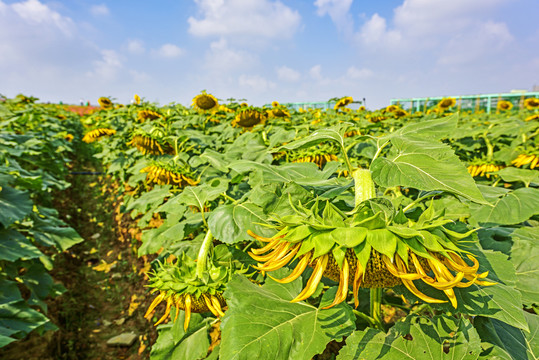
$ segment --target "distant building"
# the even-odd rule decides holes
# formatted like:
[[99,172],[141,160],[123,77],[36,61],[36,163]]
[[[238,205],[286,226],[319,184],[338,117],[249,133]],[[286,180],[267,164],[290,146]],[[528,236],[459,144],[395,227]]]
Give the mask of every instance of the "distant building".
[[410,112],[425,111],[436,106],[441,99],[449,97],[456,99],[455,110],[466,110],[477,111],[482,110],[488,113],[496,109],[498,101],[503,100],[510,101],[515,108],[522,108],[524,100],[531,97],[539,98],[539,91],[535,91],[534,85],[534,91],[530,92],[523,90],[513,90],[509,93],[487,94],[446,96],[419,98],[390,99],[390,105],[399,105],[404,109]]

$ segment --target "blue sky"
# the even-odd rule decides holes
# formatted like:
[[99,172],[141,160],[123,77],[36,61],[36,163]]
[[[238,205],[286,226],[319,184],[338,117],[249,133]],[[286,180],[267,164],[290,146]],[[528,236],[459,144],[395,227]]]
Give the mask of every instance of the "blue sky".
[[276,100],[282,102],[325,101],[332,97],[349,96],[359,99],[366,98],[368,108],[387,106],[391,98],[498,93],[518,89],[530,90],[539,83],[539,0],[386,0],[382,1],[322,0],[278,1],[274,0],[94,1],[0,0],[0,94],[12,97],[19,93],[36,96],[43,101],[78,103],[80,98],[95,103],[99,96],[109,96],[127,104],[136,93],[148,100],[163,104],[174,102],[189,105],[193,97],[203,89],[221,99],[246,99],[250,104],[261,105]]

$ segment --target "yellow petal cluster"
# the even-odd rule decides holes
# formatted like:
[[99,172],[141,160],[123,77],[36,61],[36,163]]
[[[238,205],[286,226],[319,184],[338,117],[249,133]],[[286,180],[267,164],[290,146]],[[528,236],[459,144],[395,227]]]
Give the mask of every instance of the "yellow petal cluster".
[[116,130],[107,128],[99,128],[94,130],[90,131],[84,135],[82,141],[86,143],[91,143],[95,141],[101,137],[104,136],[112,135],[116,133]]
[[529,169],[533,169],[538,166],[539,162],[539,156],[535,155],[520,154],[517,158],[512,161],[511,162],[512,165],[516,167],[522,167],[529,164]]
[[179,174],[158,166],[152,165],[142,168],[141,172],[149,173],[146,178],[146,182],[150,184],[165,185],[174,185],[180,187],[184,187],[188,185],[194,186],[198,184],[198,181],[192,179],[182,174]]

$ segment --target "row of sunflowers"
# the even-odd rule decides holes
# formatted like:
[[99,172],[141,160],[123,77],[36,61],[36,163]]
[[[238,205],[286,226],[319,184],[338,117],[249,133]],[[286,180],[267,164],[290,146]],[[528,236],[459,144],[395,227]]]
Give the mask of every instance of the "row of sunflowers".
[[144,315],[158,328],[159,336],[150,353],[151,359],[364,359],[424,358],[509,359],[532,359],[538,347],[537,282],[539,238],[538,139],[539,100],[530,97],[521,109],[500,106],[493,114],[458,112],[455,99],[447,98],[426,112],[412,112],[395,105],[372,111],[354,105],[352,97],[339,98],[334,109],[291,109],[277,102],[261,107],[234,100],[224,102],[203,91],[189,107],[176,104],[159,106],[135,95],[132,105],[122,105],[104,97],[99,99],[100,109],[81,118],[85,134],[72,134],[95,147],[95,156],[119,185],[117,194],[123,198],[122,210],[133,218],[142,232],[137,254],[153,259],[148,275],[148,296],[154,299]]
[[[536,306],[539,299],[532,285],[536,266],[525,261],[529,251],[536,255],[539,244],[537,176],[539,99],[529,98],[519,110],[500,100],[497,113],[458,113],[455,99],[447,98],[428,111],[412,113],[395,105],[378,110],[351,109],[352,97],[341,98],[331,110],[288,108],[276,102],[262,108],[232,100],[225,104],[207,92],[195,96],[191,107],[176,105],[159,107],[136,96],[133,106],[118,106],[105,97],[99,100],[104,109],[84,119],[87,142],[99,140],[99,157],[122,186],[126,210],[136,219],[143,233],[138,255],[155,255],[149,278],[150,293],[155,297],[145,316],[155,321],[160,335],[150,355],[158,360],[179,352],[189,359],[207,358],[236,359],[310,359],[324,352],[340,359],[375,358],[392,359],[403,352],[412,358],[422,358],[425,345],[440,357],[490,358],[491,353],[512,355],[517,343],[508,346],[496,339],[513,330],[523,340],[537,341],[527,333],[537,326]],[[217,326],[221,339],[210,345],[208,333]],[[524,341],[520,354],[537,345]],[[151,220],[159,219],[160,227],[151,227]],[[436,333],[435,340],[425,340],[425,335]]]

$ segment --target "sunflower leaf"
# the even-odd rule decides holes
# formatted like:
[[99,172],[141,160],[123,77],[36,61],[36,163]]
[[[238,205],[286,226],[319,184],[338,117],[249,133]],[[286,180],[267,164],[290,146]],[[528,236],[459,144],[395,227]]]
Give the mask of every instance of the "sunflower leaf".
[[388,334],[371,328],[363,331],[357,331],[347,338],[346,344],[339,353],[337,360],[376,359],[399,360],[409,359],[472,360],[478,359],[481,351],[480,337],[468,319],[459,319],[441,314],[430,319],[426,317],[410,316],[390,329]]
[[370,166],[375,183],[384,187],[404,186],[426,191],[440,190],[464,197],[474,202],[489,205],[477,187],[472,177],[450,147],[438,141],[414,137],[395,136],[391,140],[394,151],[386,158],[376,158]]
[[[227,285],[227,289],[224,295],[229,308],[222,322],[222,340],[220,352],[221,358],[229,360],[249,359],[302,360],[308,360],[325,349],[327,343],[333,340],[339,340],[351,333],[355,327],[353,311],[347,304],[343,303],[326,310],[320,309],[305,302],[289,303],[293,298],[300,293],[302,286],[302,280],[298,279],[288,284],[279,284],[269,279],[262,287],[252,283],[243,276],[235,275]],[[285,274],[276,272],[277,278]],[[328,303],[326,295],[323,304]]]

